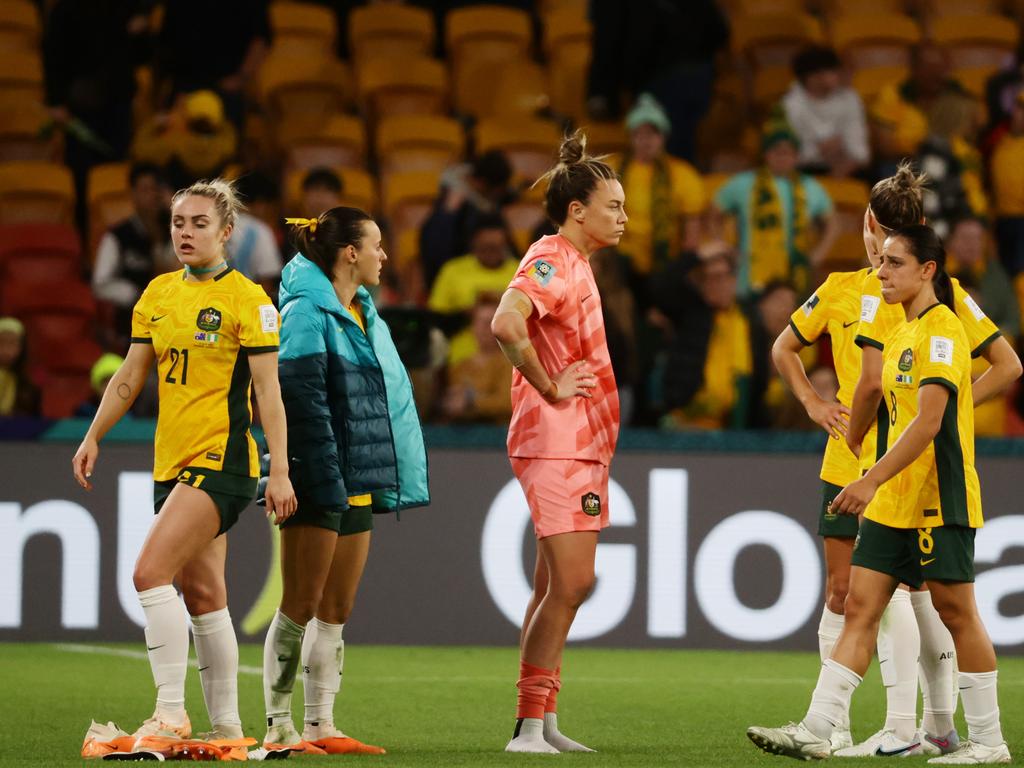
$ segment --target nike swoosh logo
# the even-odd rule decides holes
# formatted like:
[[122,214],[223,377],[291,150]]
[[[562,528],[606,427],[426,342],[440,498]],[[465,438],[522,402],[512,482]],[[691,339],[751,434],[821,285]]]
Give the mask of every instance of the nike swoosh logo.
[[165,314],[163,315],[157,316],[155,315],[151,316],[151,322],[156,322],[162,319],[168,315]]
[[897,756],[919,746],[919,743],[913,743],[903,747],[891,751],[885,750],[881,747],[876,748],[875,755],[884,757],[891,756]]
[[200,666],[198,670],[200,673],[202,672],[209,668],[209,665],[206,666],[201,667]]
[[943,749],[948,749],[949,745],[949,741],[946,739],[941,739],[926,735],[926,739],[933,744]]
[[843,329],[848,328],[853,325],[860,321],[855,320],[855,321],[848,322],[844,322],[843,325]]
[[278,662],[287,662],[291,660],[291,658],[286,656],[278,656]]
[[928,560],[922,559],[920,560],[920,564],[921,566],[925,566],[935,561],[936,559],[937,558],[932,558],[930,559],[926,559]]
[[159,649],[165,647],[166,643],[162,645],[154,647],[148,647],[147,645],[147,650],[150,651],[154,651]]

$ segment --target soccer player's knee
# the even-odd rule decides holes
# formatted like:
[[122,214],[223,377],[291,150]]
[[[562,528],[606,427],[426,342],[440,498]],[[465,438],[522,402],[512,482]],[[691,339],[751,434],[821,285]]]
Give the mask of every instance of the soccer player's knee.
[[842,579],[833,577],[829,579],[826,603],[829,611],[835,614],[843,615],[845,612],[845,603],[847,598],[849,585],[848,579]]
[[843,603],[843,612],[845,616],[845,621],[848,626],[853,624],[864,623],[877,623],[880,617],[872,615],[871,604],[864,596],[854,592],[848,592]]
[[562,582],[559,591],[564,602],[573,608],[578,608],[587,598],[593,589],[595,582],[595,577],[593,572],[582,574],[573,577]]
[[141,558],[136,563],[133,575],[133,583],[136,591],[141,592],[167,584],[170,580],[166,575],[161,573],[156,569],[147,561]]
[[219,610],[226,606],[226,594],[220,587],[197,579],[182,579],[180,584],[182,595],[188,611],[191,616],[199,616]]
[[976,614],[973,606],[954,599],[948,599],[944,596],[938,596],[933,593],[932,600],[942,622],[947,628],[954,635],[960,630],[968,626],[975,620]]

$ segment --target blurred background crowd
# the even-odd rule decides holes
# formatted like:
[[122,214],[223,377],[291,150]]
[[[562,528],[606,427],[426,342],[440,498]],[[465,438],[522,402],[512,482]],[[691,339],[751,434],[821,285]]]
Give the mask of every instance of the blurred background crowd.
[[[545,0],[497,3],[222,0],[0,0],[0,418],[90,416],[129,343],[132,306],[153,276],[178,267],[169,240],[169,200],[174,189],[219,174],[236,180],[247,207],[227,246],[233,266],[275,295],[282,265],[293,255],[282,217],[314,216],[338,204],[361,206],[382,223],[389,260],[377,300],[412,374],[422,419],[428,422],[507,423],[511,370],[490,336],[489,318],[530,242],[551,230],[533,181],[549,167],[564,130],[583,125],[592,152],[609,154],[623,179],[629,223],[620,247],[593,258],[626,425],[679,429],[813,429],[774,371],[769,349],[791,314],[829,272],[867,266],[861,231],[870,186],[907,157],[930,178],[924,208],[950,250],[953,273],[1015,345],[1021,335],[1020,301],[1024,299],[1024,1],[1004,0]],[[979,410],[978,435],[1024,434],[1024,397],[1017,390]],[[826,397],[837,388],[827,342],[805,352],[811,379]],[[140,418],[156,415],[152,391],[133,407]]]

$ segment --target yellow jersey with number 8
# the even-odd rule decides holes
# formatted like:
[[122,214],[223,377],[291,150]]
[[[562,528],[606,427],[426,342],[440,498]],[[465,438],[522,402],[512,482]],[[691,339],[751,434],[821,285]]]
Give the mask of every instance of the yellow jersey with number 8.
[[983,525],[979,481],[974,462],[974,415],[971,373],[971,359],[966,331],[959,318],[945,305],[935,304],[910,323],[906,323],[886,340],[882,378],[883,400],[878,419],[878,439],[887,449],[891,448],[918,414],[920,387],[932,385],[943,386],[950,393],[936,437],[913,462],[881,486],[865,512],[867,519],[895,528],[926,528],[954,525],[976,528]]
[[151,281],[133,310],[132,343],[152,344],[157,362],[159,410],[155,441],[154,480],[161,481],[172,479],[186,466],[201,467],[241,476],[259,477],[258,451],[249,430],[252,420],[248,355],[278,351],[280,316],[264,290],[231,267],[214,278],[199,282],[186,280],[184,270],[162,275]]

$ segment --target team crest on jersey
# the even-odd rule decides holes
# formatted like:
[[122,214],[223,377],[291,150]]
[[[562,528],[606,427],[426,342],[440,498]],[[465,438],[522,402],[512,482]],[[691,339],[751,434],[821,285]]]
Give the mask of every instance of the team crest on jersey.
[[551,264],[543,260],[536,260],[528,269],[526,274],[543,286],[547,285],[556,273],[556,268]]
[[584,494],[581,498],[581,506],[584,513],[589,516],[598,516],[601,512],[601,501],[599,495],[592,492]]
[[904,372],[908,372],[912,369],[914,361],[913,351],[909,347],[901,353],[898,363],[898,369]]
[[219,309],[209,307],[200,310],[198,314],[196,323],[199,330],[210,332],[220,330],[222,322],[222,315]]

